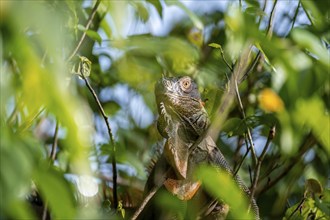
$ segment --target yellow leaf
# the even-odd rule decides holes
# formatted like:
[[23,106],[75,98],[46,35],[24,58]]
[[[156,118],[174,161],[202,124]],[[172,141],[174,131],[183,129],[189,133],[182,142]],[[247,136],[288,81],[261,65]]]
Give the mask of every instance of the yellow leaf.
[[259,97],[258,96],[260,108],[267,112],[279,112],[283,110],[284,109],[284,105],[282,99],[272,90],[268,88],[266,88],[260,92]]

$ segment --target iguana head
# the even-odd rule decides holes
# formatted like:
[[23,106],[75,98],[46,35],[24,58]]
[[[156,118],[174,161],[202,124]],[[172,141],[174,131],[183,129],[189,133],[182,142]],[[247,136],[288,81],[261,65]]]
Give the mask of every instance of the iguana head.
[[156,100],[159,114],[158,129],[162,136],[167,137],[171,135],[169,123],[179,123],[178,135],[185,141],[191,142],[196,140],[206,129],[209,123],[208,116],[204,108],[197,85],[189,76],[185,76],[181,77],[173,77],[169,78],[163,77],[157,83],[155,89]]

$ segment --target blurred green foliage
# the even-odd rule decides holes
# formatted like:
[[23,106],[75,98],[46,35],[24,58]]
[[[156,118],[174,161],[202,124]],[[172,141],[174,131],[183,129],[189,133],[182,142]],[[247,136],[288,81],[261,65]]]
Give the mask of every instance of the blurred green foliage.
[[[240,1],[219,1],[219,8],[214,1],[195,3],[215,5],[203,11],[184,1],[100,1],[93,20],[88,20],[97,1],[0,1],[0,15],[1,77],[0,86],[1,140],[0,219],[40,219],[46,204],[52,219],[107,218],[128,218],[142,201],[143,187],[148,174],[143,170],[161,149],[162,139],[158,133],[154,121],[157,115],[153,92],[155,81],[163,75],[190,75],[197,81],[211,119],[218,117],[216,110],[220,103],[222,94],[229,89],[228,82],[231,72],[224,59],[234,67],[246,48],[251,48],[247,62],[251,65],[259,50],[261,54],[256,65],[240,85],[239,90],[246,115],[242,119],[237,103],[231,106],[228,118],[216,142],[230,163],[236,168],[246,151],[245,139],[247,128],[251,129],[258,156],[264,147],[270,128],[276,124],[276,135],[263,162],[255,195],[263,218],[305,219],[311,213],[320,219],[329,218],[330,90],[329,42],[330,38],[329,1],[269,1],[261,2],[252,0]],[[117,146],[119,212],[113,208],[111,155],[112,151],[104,122],[93,98],[79,76],[70,73],[82,67],[109,117]],[[225,175],[217,174],[213,169],[203,167],[199,174],[209,192],[220,197],[237,210],[246,205],[235,188]],[[95,176],[99,192],[91,197],[77,190],[80,175]],[[321,197],[304,197],[304,183],[311,178],[316,179],[324,189]],[[162,31],[162,37],[148,30],[141,34],[138,27],[152,26],[158,18],[172,22],[171,27]],[[249,154],[238,172],[249,186],[249,176],[254,174],[254,163]],[[85,32],[86,36],[76,55],[87,58],[82,66],[74,66],[76,58],[69,59]],[[273,109],[261,104],[264,98],[282,103],[284,108]],[[185,15],[172,20],[168,18],[168,10],[175,8]],[[160,202],[170,210],[179,207],[168,200],[164,197]],[[53,146],[57,146],[55,161],[49,158]],[[260,96],[266,88],[274,92],[273,96]],[[275,19],[270,19],[271,8],[276,4]],[[303,209],[295,211],[301,200],[305,198]],[[234,210],[233,217],[242,217]],[[30,200],[31,196],[41,201]],[[56,123],[60,128],[55,132]]]

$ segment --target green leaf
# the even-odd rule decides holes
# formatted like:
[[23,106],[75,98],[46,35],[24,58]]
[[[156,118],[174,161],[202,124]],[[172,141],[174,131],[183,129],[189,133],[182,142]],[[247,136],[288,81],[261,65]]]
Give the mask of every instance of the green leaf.
[[87,36],[91,38],[91,39],[97,41],[100,45],[102,41],[102,40],[101,36],[96,31],[88,29],[86,29],[83,25],[79,24],[77,26],[78,30],[85,32]]
[[203,31],[199,29],[195,28],[192,28],[187,35],[187,37],[191,43],[195,45],[199,48],[202,46],[203,46],[203,40],[204,42],[203,35]]
[[109,101],[104,103],[103,102],[103,107],[106,114],[106,115],[110,116],[114,115],[120,110],[120,106],[117,102],[113,101]]
[[311,178],[309,179],[307,179],[305,183],[305,196],[311,195],[313,198],[315,195],[319,195],[323,193],[323,189],[322,186],[318,180]]
[[118,212],[120,212],[123,219],[125,219],[125,209],[123,207],[122,201],[119,201],[118,208],[117,207]]
[[40,169],[36,170],[34,176],[35,181],[37,186],[41,193],[42,197],[44,201],[48,201],[50,209],[51,209],[55,219],[74,219],[76,214],[73,195],[71,191],[70,192],[70,187],[68,183],[64,178],[62,174],[52,169],[47,170],[40,167]]
[[79,60],[76,60],[71,70],[71,74],[76,74],[80,76],[82,74],[86,77],[90,76],[91,70],[91,61],[87,58],[83,56],[79,56]]
[[[320,12],[313,1],[303,0],[301,1],[302,5],[302,6],[307,14],[308,17],[311,21],[314,26],[319,29],[323,28],[324,23],[324,19],[325,20]],[[329,8],[329,4],[325,7]]]
[[163,15],[162,12],[163,9],[161,4],[159,0],[148,0],[146,1],[153,5],[156,9],[161,18],[162,18]]
[[70,10],[70,12],[73,14],[69,17],[68,22],[68,27],[73,29],[75,34],[75,37],[77,37],[78,30],[77,29],[77,25],[79,21],[79,19],[77,13],[76,2],[70,0],[66,0],[65,2]]
[[309,51],[314,54],[321,63],[328,68],[330,68],[329,57],[328,52],[325,47],[323,47],[319,38],[308,31],[303,29],[297,29],[299,28],[292,30],[292,37],[294,41],[296,41],[297,44],[303,48],[305,48]]
[[258,7],[249,7],[244,11],[248,14],[250,14],[256,16],[265,16],[266,14],[265,12]]
[[222,200],[229,205],[230,209],[231,217],[234,219],[253,219],[251,213],[247,213],[248,207],[248,200],[247,196],[243,194],[234,181],[232,176],[224,170],[221,170],[211,166],[202,165],[197,169],[196,174],[197,178],[201,180],[202,184],[209,193],[217,198]]
[[[223,126],[222,131],[228,133],[228,136],[234,136],[232,135],[242,134],[244,133],[244,129],[239,129],[242,125],[243,123],[242,119],[238,118],[231,118],[227,120]],[[237,130],[242,130],[241,132],[237,133],[239,131]]]
[[250,6],[257,8],[260,8],[260,4],[258,0],[246,0],[246,3]]
[[88,29],[84,28],[86,27],[80,24],[77,25],[78,30],[82,31],[86,31]]
[[148,21],[149,17],[149,13],[147,9],[144,4],[141,3],[143,2],[131,2],[131,4],[133,4],[135,6],[136,10],[138,16],[144,23]]
[[322,212],[322,210],[315,206],[315,200],[311,198],[307,198],[289,208],[286,212],[284,217],[283,220],[296,220],[315,219],[329,219],[328,209],[326,212]]
[[175,213],[175,216],[179,218],[176,219],[184,219],[183,216],[187,209],[187,203],[184,201],[178,199],[177,197],[170,194],[166,191],[160,191],[160,193],[156,194],[155,200],[156,198],[156,205],[159,207],[163,207],[166,212]]
[[296,108],[294,112],[292,112],[292,116],[297,124],[300,126],[307,126],[312,129],[313,133],[320,142],[325,148],[330,155],[330,140],[329,136],[330,132],[330,117],[326,113],[326,109],[324,104],[319,97],[314,97],[309,99],[299,99],[296,103]]
[[221,48],[221,45],[216,43],[211,43],[209,44],[208,45],[208,46],[219,49]]
[[330,189],[328,188],[329,189],[325,189],[323,195],[322,195],[319,197],[315,199],[315,204],[322,212],[327,214],[329,218],[330,216],[330,212],[329,214],[330,206]]
[[86,33],[86,35],[90,37],[92,39],[96,41],[100,44],[101,44],[102,40],[102,39],[98,32],[91,30],[87,30]]
[[112,31],[109,24],[108,24],[106,19],[103,19],[100,24],[100,26],[103,30],[108,38],[111,39],[112,35]]
[[84,28],[86,27],[80,24],[77,25],[78,30],[85,32],[86,32],[86,35],[100,44],[102,43],[102,39],[100,35],[100,34],[95,31],[88,29]]
[[182,9],[189,17],[193,23],[195,27],[201,30],[205,29],[204,28],[204,26],[202,22],[198,16],[184,5],[183,3],[177,0],[165,0],[165,3],[170,6],[171,5],[175,5]]

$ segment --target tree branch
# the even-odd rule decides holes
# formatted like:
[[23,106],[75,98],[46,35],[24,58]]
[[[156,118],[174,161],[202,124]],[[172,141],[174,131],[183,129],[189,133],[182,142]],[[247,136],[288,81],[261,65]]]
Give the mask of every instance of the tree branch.
[[[99,5],[101,2],[101,0],[97,0],[96,4],[95,4],[89,17],[87,21],[87,23],[85,27],[85,28],[87,31],[92,23],[94,17],[97,11],[97,9]],[[83,42],[86,36],[86,32],[84,31],[82,34],[82,35],[76,47],[68,58],[67,61],[70,61],[75,55],[79,49]]]
[[136,220],[142,212],[150,200],[152,198],[162,185],[157,186],[153,187],[149,193],[147,195],[143,201],[140,206],[133,215],[131,220]]
[[110,138],[110,140],[112,147],[112,159],[113,179],[113,194],[114,204],[114,208],[117,209],[118,205],[117,186],[117,176],[116,161],[116,157],[115,155],[116,151],[116,147],[113,136],[112,132],[108,119],[100,102],[94,90],[90,84],[88,80],[84,75],[83,68],[80,69],[80,74],[83,79],[84,80],[87,87],[93,96],[95,101],[96,101],[98,108],[106,124],[108,133]]
[[266,143],[260,156],[258,159],[254,174],[254,178],[253,179],[251,191],[250,198],[250,204],[252,200],[253,200],[257,185],[259,178],[261,166],[262,163],[266,154],[266,153],[271,141],[274,139],[276,131],[275,129],[276,129],[274,125],[270,130],[268,136]]

